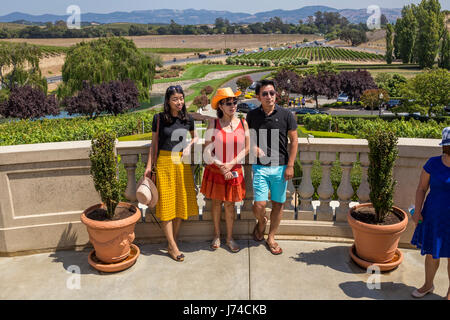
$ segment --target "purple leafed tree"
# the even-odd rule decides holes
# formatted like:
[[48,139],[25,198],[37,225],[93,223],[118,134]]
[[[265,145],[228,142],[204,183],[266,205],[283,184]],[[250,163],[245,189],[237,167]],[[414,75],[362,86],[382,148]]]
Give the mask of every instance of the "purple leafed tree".
[[288,92],[293,93],[300,93],[300,76],[295,72],[291,70],[285,69],[283,69],[278,72],[274,78],[275,81],[277,85],[278,90],[284,90],[287,94]]
[[371,75],[367,70],[358,70],[356,71],[343,71],[339,74],[341,91],[345,93],[349,97],[352,105],[354,100],[358,101],[362,95],[364,91],[371,89],[377,89],[377,86],[374,81]]
[[93,88],[93,92],[100,109],[101,110],[114,115],[121,114],[129,110],[137,108],[139,105],[138,96],[139,98],[139,92],[133,81],[129,80],[123,81],[111,81],[107,83],[103,83]]
[[301,94],[305,96],[310,96],[314,98],[316,102],[316,108],[318,108],[318,96],[322,95],[327,97],[329,99],[337,96],[339,92],[340,86],[340,79],[336,74],[328,72],[321,72],[317,74],[312,74],[308,75],[302,79],[300,89]]
[[20,87],[15,87],[12,89],[8,100],[3,103],[3,107],[0,107],[3,116],[24,119],[34,119],[49,115],[55,115],[59,114],[59,110],[58,103],[54,95],[47,96],[42,90],[31,86],[22,86]]
[[139,104],[138,98],[139,92],[133,81],[129,80],[123,81],[115,81],[105,82],[101,84],[92,86],[87,82],[83,82],[83,88],[76,96],[64,99],[64,103],[66,107],[66,111],[70,114],[78,113],[86,115],[92,118],[104,112],[115,115],[123,113],[131,109],[137,108]]
[[99,106],[95,98],[93,91],[91,87],[87,81],[83,81],[82,85],[83,89],[75,96],[71,97],[68,97],[63,100],[63,105],[65,105],[65,109],[68,113],[70,115],[79,113],[80,114],[88,116],[91,118],[101,113]]

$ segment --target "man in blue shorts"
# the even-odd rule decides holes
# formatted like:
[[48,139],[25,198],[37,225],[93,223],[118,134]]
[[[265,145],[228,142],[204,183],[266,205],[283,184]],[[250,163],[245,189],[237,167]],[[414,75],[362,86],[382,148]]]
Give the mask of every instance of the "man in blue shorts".
[[[246,119],[250,128],[251,142],[250,163],[252,163],[254,196],[253,212],[258,221],[253,231],[253,237],[255,241],[263,241],[265,228],[267,221],[265,214],[269,191],[271,195],[272,209],[270,216],[270,228],[266,243],[271,253],[276,255],[282,253],[282,249],[275,241],[275,235],[280,223],[286,199],[286,192],[288,180],[292,179],[294,174],[294,162],[296,157],[298,146],[297,123],[292,113],[276,104],[276,86],[274,82],[269,80],[258,82],[254,92],[261,103],[260,107],[249,112]],[[288,137],[291,143],[288,151]],[[255,157],[257,161],[252,161]]]

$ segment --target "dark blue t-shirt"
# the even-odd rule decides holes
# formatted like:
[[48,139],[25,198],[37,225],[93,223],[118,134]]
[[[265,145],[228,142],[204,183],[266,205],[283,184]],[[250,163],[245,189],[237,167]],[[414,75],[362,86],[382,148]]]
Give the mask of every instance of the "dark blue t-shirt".
[[[267,159],[263,160],[259,158],[257,160],[257,164],[269,166],[281,165],[285,165],[289,162],[288,145],[288,132],[292,130],[297,130],[297,123],[293,113],[284,108],[276,105],[274,110],[270,115],[266,115],[261,106],[253,110],[248,113],[246,118],[252,135],[253,129],[256,134],[256,145],[265,152],[266,156],[271,158],[273,154],[274,159]],[[272,145],[272,141],[276,144],[277,145]]]

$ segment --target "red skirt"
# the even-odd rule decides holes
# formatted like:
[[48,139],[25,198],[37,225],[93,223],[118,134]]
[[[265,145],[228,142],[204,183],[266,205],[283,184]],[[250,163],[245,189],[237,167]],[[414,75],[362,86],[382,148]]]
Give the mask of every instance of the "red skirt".
[[238,177],[230,180],[226,180],[220,170],[215,164],[205,166],[200,192],[206,197],[205,198],[230,202],[241,202],[245,197],[245,182],[241,165],[237,165],[230,171],[234,171],[238,172]]

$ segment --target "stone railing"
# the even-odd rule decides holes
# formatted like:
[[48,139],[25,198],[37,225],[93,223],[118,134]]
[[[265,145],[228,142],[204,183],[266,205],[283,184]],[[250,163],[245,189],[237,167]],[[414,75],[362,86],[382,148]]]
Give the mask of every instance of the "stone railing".
[[[101,201],[90,178],[90,163],[89,159],[90,141],[81,141],[0,147],[0,255],[9,255],[25,252],[71,248],[87,245],[89,241],[86,229],[80,222],[80,215],[84,209]],[[346,215],[355,193],[360,202],[367,202],[369,198],[369,188],[367,182],[368,148],[366,140],[346,139],[303,139],[298,140],[300,160],[302,168],[302,179],[296,180],[297,192],[291,180],[288,185],[287,201],[278,234],[280,239],[295,239],[351,241],[352,233],[346,221]],[[422,167],[429,157],[441,154],[438,139],[399,139],[399,155],[395,169],[396,186],[394,200],[395,205],[406,210],[414,202],[415,192]],[[136,168],[147,161],[150,141],[118,142],[117,149],[126,170],[128,183],[125,195],[131,202],[135,202],[136,180]],[[183,223],[180,232],[180,240],[208,240],[212,237],[213,229],[209,200],[204,200],[202,195],[198,194],[200,214]],[[235,238],[249,239],[255,222],[252,211],[253,193],[251,175],[251,165],[245,165],[246,197],[237,207],[234,231]],[[142,207],[146,218],[136,226],[137,242],[164,242],[164,235],[148,209]],[[361,182],[355,191],[352,186],[353,168],[355,161],[361,166]],[[408,245],[415,227],[410,220],[407,230],[400,239],[402,247]],[[335,193],[331,173],[339,163],[342,174]],[[319,186],[314,187],[315,175],[322,173]],[[194,164],[191,169],[197,174],[199,167]],[[318,196],[318,201],[313,200],[316,191]],[[192,158],[200,156],[194,152]],[[195,150],[202,150],[202,145]]]

